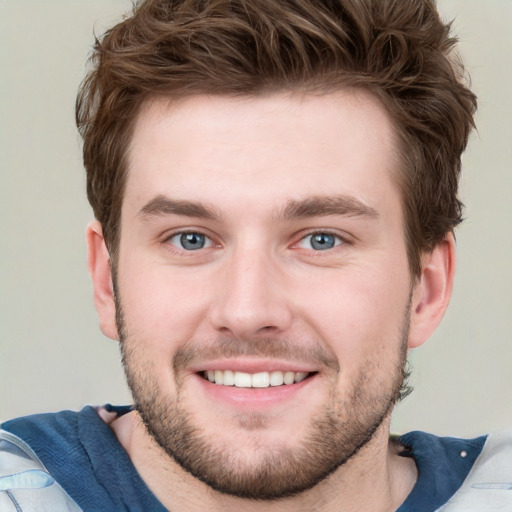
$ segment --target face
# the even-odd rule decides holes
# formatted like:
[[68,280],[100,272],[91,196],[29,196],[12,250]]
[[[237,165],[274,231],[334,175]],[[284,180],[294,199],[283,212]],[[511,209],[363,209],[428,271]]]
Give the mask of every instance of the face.
[[393,177],[397,169],[391,122],[379,102],[366,94],[348,91],[322,96],[284,94],[248,99],[196,96],[170,104],[159,100],[146,105],[138,118],[129,154],[129,167],[121,220],[121,239],[116,275],[117,322],[128,380],[138,409],[150,433],[176,463],[218,491],[248,498],[268,499],[288,496],[312,487],[360,452],[388,417],[402,382],[409,321],[411,289],[400,199]]

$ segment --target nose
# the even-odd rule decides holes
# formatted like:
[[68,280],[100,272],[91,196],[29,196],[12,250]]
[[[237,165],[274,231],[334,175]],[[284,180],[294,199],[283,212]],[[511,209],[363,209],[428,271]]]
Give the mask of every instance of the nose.
[[222,279],[211,309],[211,323],[213,327],[224,335],[248,341],[258,337],[270,336],[285,332],[291,326],[293,315],[292,306],[288,293],[285,276],[277,263],[270,254],[254,250],[241,250],[233,251],[232,255],[225,263],[224,272],[221,272]]

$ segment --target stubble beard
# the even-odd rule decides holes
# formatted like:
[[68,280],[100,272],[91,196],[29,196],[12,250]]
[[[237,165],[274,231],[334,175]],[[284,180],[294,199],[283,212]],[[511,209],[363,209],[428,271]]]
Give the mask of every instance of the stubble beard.
[[[291,447],[262,446],[258,448],[258,454],[249,460],[241,460],[235,444],[229,439],[223,444],[213,436],[203,432],[178,397],[171,396],[160,388],[150,363],[144,364],[143,344],[131,338],[127,330],[120,301],[116,294],[116,312],[122,357],[128,384],[133,396],[135,406],[148,432],[165,453],[186,471],[218,492],[236,497],[255,500],[275,500],[296,495],[314,487],[355,456],[371,440],[404,392],[404,383],[407,377],[406,362],[410,312],[410,302],[406,309],[399,348],[391,382],[376,382],[372,375],[376,362],[368,362],[360,371],[349,396],[342,398],[333,396],[321,414],[312,419],[306,435],[298,446]],[[251,430],[259,421],[255,415],[246,430]],[[262,346],[277,347],[282,341],[268,342]],[[174,364],[175,372],[179,370],[179,365]]]

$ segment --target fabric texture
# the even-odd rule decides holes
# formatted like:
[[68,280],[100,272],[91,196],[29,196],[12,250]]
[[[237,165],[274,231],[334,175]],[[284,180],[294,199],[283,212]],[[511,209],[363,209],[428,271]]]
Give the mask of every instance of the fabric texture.
[[406,449],[404,456],[413,457],[418,469],[418,479],[412,491],[397,512],[434,512],[447,502],[462,484],[482,450],[486,440],[486,436],[468,440],[449,437],[439,437],[419,431],[415,431],[401,436],[398,440]]
[[[143,481],[109,426],[103,422],[95,408],[88,406],[78,412],[66,411],[48,414],[40,414],[12,420],[1,425],[3,429],[21,438],[28,444],[58,483],[84,511],[143,511],[162,512],[166,510]],[[436,512],[456,494],[478,459],[486,443],[487,435],[469,440],[446,437],[440,437],[417,431],[393,438],[405,448],[401,455],[414,458],[418,471],[418,479],[411,493],[396,512]],[[108,405],[107,410],[121,415],[131,410],[129,406],[116,407]]]
[[[89,512],[111,511],[156,512],[165,512],[166,510],[149,489],[139,475],[125,451],[108,425],[103,422],[94,408],[87,406],[79,412],[65,411],[53,414],[40,414],[12,420],[1,425],[3,429],[14,434],[24,440],[32,449],[59,484],[84,511]],[[127,407],[114,408],[121,414],[131,409]]]
[[83,512],[72,500],[46,469],[37,456],[25,442],[13,434],[0,429],[0,512]]

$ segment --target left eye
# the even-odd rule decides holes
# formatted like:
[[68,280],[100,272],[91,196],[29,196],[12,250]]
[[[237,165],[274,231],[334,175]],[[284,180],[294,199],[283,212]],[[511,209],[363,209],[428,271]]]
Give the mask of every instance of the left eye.
[[188,251],[192,251],[201,249],[212,246],[212,241],[205,235],[201,233],[195,232],[188,232],[186,233],[180,233],[173,236],[169,239],[169,243],[178,248],[184,250]]
[[319,251],[331,249],[336,246],[341,244],[342,242],[341,238],[335,235],[328,233],[323,233],[319,232],[310,234],[303,238],[299,243],[299,247],[306,249],[312,249],[316,251]]

